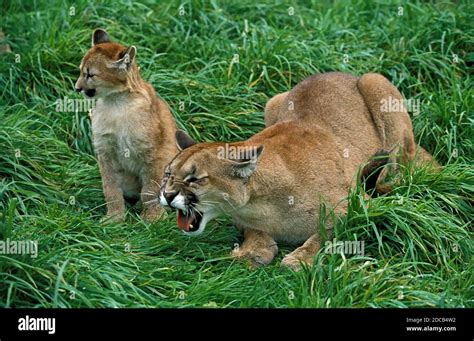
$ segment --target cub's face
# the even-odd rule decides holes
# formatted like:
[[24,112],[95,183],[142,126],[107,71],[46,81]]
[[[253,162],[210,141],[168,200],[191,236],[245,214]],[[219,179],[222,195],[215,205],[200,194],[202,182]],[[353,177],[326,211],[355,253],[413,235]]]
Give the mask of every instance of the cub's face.
[[263,150],[263,146],[244,146],[249,152],[246,156],[241,153],[240,157],[231,158],[237,154],[229,155],[229,148],[237,144],[227,145],[227,156],[225,143],[205,143],[197,144],[182,131],[177,131],[177,144],[181,151],[170,164],[166,167],[159,195],[160,205],[177,211],[177,226],[188,235],[196,235],[202,233],[209,221],[223,214],[229,214],[245,205],[249,199],[246,185],[250,177],[255,170],[258,159]]
[[92,48],[87,52],[80,65],[80,75],[75,85],[76,91],[80,92],[90,98],[102,98],[114,93],[127,90],[127,78],[131,72],[138,72],[136,65],[134,61],[137,49],[133,46],[127,48],[117,43],[110,42],[108,35],[104,30],[98,29],[93,33],[92,44]]

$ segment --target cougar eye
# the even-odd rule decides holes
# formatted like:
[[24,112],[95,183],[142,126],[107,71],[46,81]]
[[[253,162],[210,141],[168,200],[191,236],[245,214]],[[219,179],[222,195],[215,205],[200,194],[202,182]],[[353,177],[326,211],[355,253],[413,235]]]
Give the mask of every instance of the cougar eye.
[[86,78],[91,78],[95,76],[95,74],[90,73],[89,69],[87,68],[86,72],[84,73]]
[[186,182],[190,184],[195,183],[197,184],[201,184],[204,180],[208,178],[208,176],[203,176],[199,178],[198,178],[195,176],[191,175],[186,178],[185,179]]

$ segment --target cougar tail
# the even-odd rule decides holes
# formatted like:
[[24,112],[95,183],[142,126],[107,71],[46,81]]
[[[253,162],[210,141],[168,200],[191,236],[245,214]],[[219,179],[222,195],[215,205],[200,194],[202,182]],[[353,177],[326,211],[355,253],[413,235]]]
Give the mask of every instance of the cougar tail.
[[384,168],[388,163],[390,159],[390,152],[386,150],[382,149],[376,153],[372,156],[368,163],[364,166],[360,174],[360,178],[361,182],[365,183],[365,187],[366,193],[373,195],[384,194],[390,191],[391,187],[387,185],[377,184],[377,181],[381,173]]

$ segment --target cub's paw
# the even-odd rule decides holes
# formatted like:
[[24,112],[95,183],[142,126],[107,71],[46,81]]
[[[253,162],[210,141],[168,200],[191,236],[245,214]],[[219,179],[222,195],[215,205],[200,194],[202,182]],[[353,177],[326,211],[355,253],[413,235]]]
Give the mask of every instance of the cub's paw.
[[154,207],[152,208],[145,208],[140,215],[143,220],[147,222],[153,222],[159,219],[163,216],[164,210],[163,208],[159,207]]
[[313,257],[305,252],[306,251],[299,250],[295,250],[295,251],[289,254],[284,257],[281,263],[281,266],[285,267],[297,272],[301,270],[302,268],[302,264],[307,264],[305,265],[311,266],[313,262]]
[[125,219],[125,214],[122,212],[119,212],[115,213],[107,213],[107,215],[101,218],[100,223],[103,224],[107,224],[120,223],[124,221]]
[[248,260],[250,261],[250,267],[253,268],[269,264],[274,258],[278,251],[278,246],[275,244],[265,248],[253,249],[243,248],[238,246],[232,251],[231,256],[236,258]]

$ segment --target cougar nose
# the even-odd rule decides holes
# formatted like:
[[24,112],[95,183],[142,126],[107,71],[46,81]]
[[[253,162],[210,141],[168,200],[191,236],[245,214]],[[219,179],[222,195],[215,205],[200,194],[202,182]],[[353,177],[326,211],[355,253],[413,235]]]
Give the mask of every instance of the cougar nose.
[[168,192],[164,191],[163,194],[169,206],[171,206],[171,203],[178,193],[179,192],[172,191],[174,192]]

